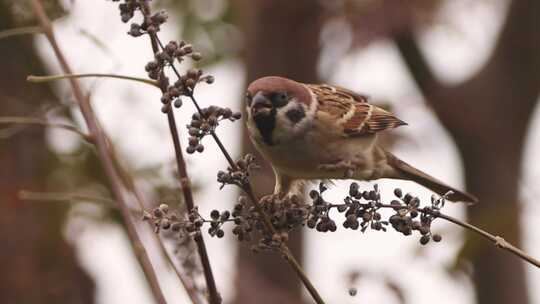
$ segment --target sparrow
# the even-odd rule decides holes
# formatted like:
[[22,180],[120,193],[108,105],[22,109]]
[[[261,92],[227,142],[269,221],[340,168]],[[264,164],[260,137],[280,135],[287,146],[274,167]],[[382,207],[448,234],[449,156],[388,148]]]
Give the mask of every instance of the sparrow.
[[387,111],[369,103],[368,97],[341,87],[324,84],[306,84],[273,75],[255,80],[248,86],[246,94],[247,120],[246,122],[249,136],[257,149],[271,164],[276,177],[274,194],[281,197],[285,195],[300,194],[301,185],[307,181],[316,180],[351,179],[362,181],[369,181],[385,178],[407,180],[415,182],[442,196],[446,195],[446,200],[473,203],[478,201],[472,195],[456,189],[413,167],[378,145],[377,136],[379,132],[406,125],[406,123]]

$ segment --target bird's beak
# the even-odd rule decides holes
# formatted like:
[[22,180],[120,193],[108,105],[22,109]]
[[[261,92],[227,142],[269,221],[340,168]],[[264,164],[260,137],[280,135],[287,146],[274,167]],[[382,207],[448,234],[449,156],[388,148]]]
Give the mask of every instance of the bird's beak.
[[252,116],[255,117],[263,115],[265,116],[269,114],[271,112],[272,108],[272,104],[270,100],[265,96],[263,92],[257,92],[253,98],[252,100],[251,111]]

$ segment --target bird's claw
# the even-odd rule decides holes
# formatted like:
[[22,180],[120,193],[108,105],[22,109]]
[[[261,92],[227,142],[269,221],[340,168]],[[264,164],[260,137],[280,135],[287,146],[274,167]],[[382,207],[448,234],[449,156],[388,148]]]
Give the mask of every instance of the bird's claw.
[[260,200],[261,203],[269,203],[274,202],[274,201],[283,197],[284,197],[285,194],[280,192],[281,193],[275,193],[263,196]]

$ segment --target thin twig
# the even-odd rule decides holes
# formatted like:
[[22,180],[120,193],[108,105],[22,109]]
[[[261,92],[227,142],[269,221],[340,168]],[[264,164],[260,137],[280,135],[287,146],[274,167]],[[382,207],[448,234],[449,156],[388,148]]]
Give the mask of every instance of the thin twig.
[[63,79],[78,78],[86,78],[90,77],[105,78],[111,78],[127,80],[134,81],[150,85],[155,87],[159,87],[157,81],[149,79],[135,77],[122,75],[102,73],[88,73],[84,74],[73,74],[61,75],[39,76],[31,75],[27,77],[27,81],[35,83],[41,83],[59,80]]
[[[160,288],[156,273],[152,265],[149,257],[137,233],[135,225],[131,217],[129,208],[124,198],[122,184],[120,179],[108,152],[107,145],[103,132],[99,126],[91,104],[85,97],[77,79],[69,78],[70,83],[75,98],[78,103],[90,133],[94,138],[98,153],[104,170],[109,180],[112,191],[120,209],[127,231],[130,240],[133,244],[134,250],[137,258],[149,283],[151,290],[156,301],[161,304],[165,304],[166,300]],[[50,20],[46,14],[40,0],[32,0],[33,8],[42,29],[54,51],[62,69],[65,74],[73,74],[73,73],[58,44],[54,34]]]
[[42,31],[40,27],[21,27],[17,28],[11,29],[0,31],[0,40],[3,39],[16,36],[31,34],[37,34],[42,33]]
[[82,201],[88,201],[103,204],[110,206],[115,206],[118,204],[113,200],[109,198],[87,194],[75,193],[51,192],[42,192],[24,191],[20,191],[18,195],[21,200],[36,201],[52,201],[59,202]]
[[[150,205],[146,201],[143,194],[140,191],[135,185],[133,178],[122,165],[116,153],[112,144],[109,144],[111,157],[127,189],[132,192],[135,197],[140,210],[146,210]],[[193,304],[201,304],[198,293],[192,285],[187,283],[188,279],[180,272],[174,263],[161,238],[156,233],[152,233],[156,241],[163,256],[174,271]],[[152,226],[149,221],[149,226]]]
[[540,261],[529,255],[520,249],[514,246],[508,242],[503,238],[499,236],[495,236],[475,226],[465,222],[459,220],[450,216],[442,214],[439,214],[434,216],[444,219],[462,227],[472,231],[493,242],[495,246],[501,249],[509,252],[517,256],[531,264],[539,268],[540,268]]
[[160,249],[164,254],[164,256],[167,262],[171,267],[175,273],[185,290],[192,303],[193,304],[203,304],[200,298],[200,294],[193,285],[193,281],[191,277],[188,284],[188,279],[182,274],[176,266],[171,255],[167,249],[166,249],[162,240],[157,234],[154,234],[159,241],[158,242]]
[[[177,129],[173,111],[169,109],[167,116],[169,127],[174,147],[181,187],[186,205],[189,213],[194,210],[194,202],[189,179]],[[215,282],[203,237],[202,236],[195,239],[208,291],[210,304],[218,304],[222,302]],[[156,54],[159,52],[159,48],[157,34],[149,34],[153,52]],[[151,14],[147,0],[144,0],[140,2],[141,4],[141,11],[145,18],[149,18]],[[160,86],[162,92],[166,92],[167,88],[163,85]],[[161,71],[160,79],[164,79],[164,73]]]
[[[37,202],[60,202],[73,203],[79,201],[86,201],[92,203],[98,204],[107,208],[115,210],[119,210],[117,202],[109,198],[105,197],[79,193],[49,192],[36,192],[23,190],[18,193],[18,197],[22,200]],[[141,216],[141,210],[131,207],[129,209],[134,216]]]
[[[118,209],[117,202],[109,198],[99,196],[77,193],[53,192],[43,192],[19,191],[19,199],[30,201],[46,201],[63,202],[86,201],[96,203],[100,203],[110,208]],[[135,196],[140,209],[130,208],[132,214],[139,216],[148,204],[144,203],[144,198],[135,186],[131,176],[120,163],[111,143],[109,141],[110,152],[117,169],[127,189],[131,191]],[[0,117],[0,123],[29,124],[36,124],[51,127],[59,127],[77,133],[87,140],[91,144],[88,136],[74,126],[61,124],[54,124],[38,118],[28,117]],[[173,269],[179,280],[182,284],[188,295],[193,303],[197,304],[201,303],[198,297],[197,292],[187,281],[179,271],[173,262],[162,241],[156,234],[153,234],[162,252],[164,257]]]
[[[48,121],[44,119],[33,117],[6,116],[4,117],[0,117],[0,124],[28,124],[39,125],[47,127],[51,127],[64,129],[75,133],[81,136],[87,142],[91,143],[91,138],[86,134],[80,130],[76,127],[71,125],[58,123],[53,123]],[[0,138],[2,138],[1,134]]]
[[[520,249],[514,246],[503,238],[499,236],[495,236],[484,230],[471,224],[465,222],[453,217],[444,214],[439,211],[437,211],[427,208],[418,209],[419,212],[423,212],[431,215],[437,218],[441,218],[474,232],[480,235],[486,239],[494,243],[495,246],[503,250],[506,250],[534,266],[540,268],[540,261],[536,259]],[[382,208],[399,209],[406,209],[410,207],[406,206],[399,206],[384,204],[378,206]]]

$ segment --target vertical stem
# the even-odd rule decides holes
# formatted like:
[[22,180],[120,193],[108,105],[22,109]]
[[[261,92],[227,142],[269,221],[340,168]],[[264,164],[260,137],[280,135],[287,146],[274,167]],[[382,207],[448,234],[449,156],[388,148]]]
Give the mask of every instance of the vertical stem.
[[[98,124],[97,119],[91,106],[87,98],[85,98],[77,79],[73,78],[69,80],[75,98],[79,106],[90,133],[94,141],[105,172],[108,178],[114,196],[118,204],[125,224],[127,229],[128,236],[134,247],[136,256],[148,281],[154,297],[157,302],[161,304],[167,304],[158,282],[157,276],[142,242],[137,233],[135,225],[132,220],[128,206],[123,195],[122,184],[120,179],[108,152],[107,143],[103,133]],[[69,74],[73,74],[55,38],[50,20],[47,16],[40,0],[31,0],[35,14],[57,58],[64,73]]]
[[[195,207],[189,178],[180,142],[174,115],[171,107],[167,113],[168,123],[174,147],[178,171],[180,178],[180,182],[185,202],[189,212],[191,212]],[[222,302],[221,297],[218,292],[208,256],[207,250],[202,236],[195,239],[208,291],[210,304],[218,304]],[[156,55],[159,51],[159,41],[156,34],[150,34],[150,40],[153,51]],[[141,1],[141,10],[145,18],[150,17],[150,9],[147,0]],[[161,82],[160,88],[164,94],[167,89]],[[165,76],[162,70],[160,77],[161,80]]]
[[[189,177],[186,168],[185,161],[183,155],[176,124],[174,117],[174,113],[171,108],[167,114],[171,136],[172,137],[175,151],[178,170],[180,178],[181,187],[187,207],[190,212],[194,209],[194,202]],[[202,236],[199,238],[195,238],[195,240],[203,269],[205,279],[209,294],[211,303],[221,303],[221,298],[218,292],[214,277],[212,271],[206,247]]]

